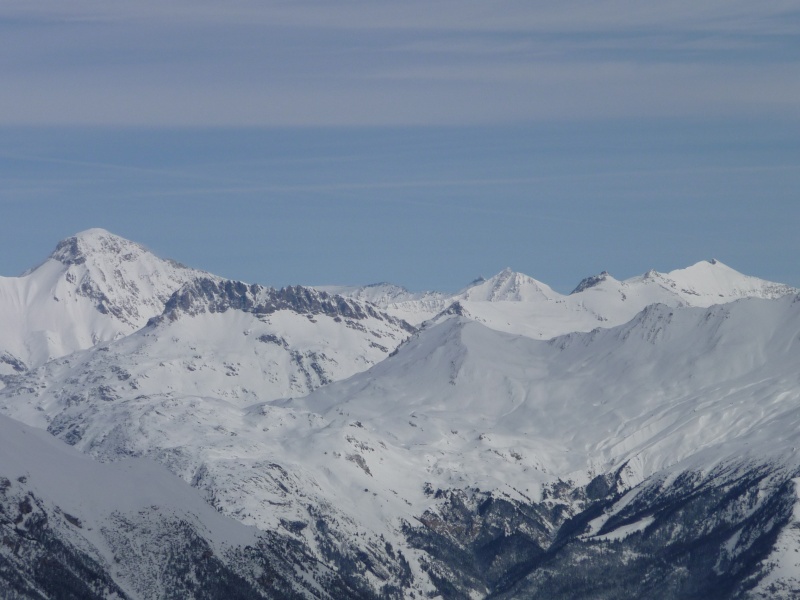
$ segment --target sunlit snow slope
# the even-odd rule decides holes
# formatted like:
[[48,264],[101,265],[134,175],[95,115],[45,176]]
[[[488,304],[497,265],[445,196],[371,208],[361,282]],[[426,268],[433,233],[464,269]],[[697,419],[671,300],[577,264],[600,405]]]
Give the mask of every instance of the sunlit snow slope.
[[127,335],[145,325],[148,319],[161,313],[167,300],[184,283],[204,273],[183,266],[173,261],[159,259],[140,245],[100,229],[90,229],[62,241],[46,261],[20,277],[0,277],[0,375],[18,372],[41,365],[48,360]]
[[[4,417],[0,418],[0,596],[11,600],[16,598],[149,599],[166,597],[203,598],[302,598],[311,594],[325,597],[322,586],[297,570],[263,533],[220,515],[191,488],[161,467],[142,458],[104,465],[78,452],[49,435]],[[263,572],[272,572],[269,581],[262,578]]]
[[[586,279],[566,297],[530,277],[507,270],[490,279],[477,281],[455,295],[413,294],[389,284],[359,288],[267,288],[192,272],[140,326],[31,368],[6,373],[0,396],[0,413],[43,429],[102,461],[149,456],[194,487],[216,509],[263,532],[284,557],[275,579],[289,590],[320,594],[337,585],[332,597],[557,598],[791,598],[800,593],[798,477],[800,470],[800,294],[792,288],[743,275],[714,260],[684,269],[618,281],[606,273]],[[79,512],[56,488],[40,488],[70,515]],[[76,316],[73,330],[104,314],[94,305]],[[127,298],[108,277],[104,298]],[[123,314],[146,314],[133,296]],[[306,577],[293,570],[315,566]],[[417,330],[397,315],[420,323]],[[19,487],[14,502],[28,492]]]
[[487,280],[479,279],[454,295],[423,293],[415,295],[388,290],[385,283],[361,288],[340,288],[340,293],[357,297],[366,297],[387,311],[412,323],[418,323],[434,318],[443,311],[469,317],[494,329],[544,339],[575,331],[589,331],[597,327],[610,327],[624,323],[645,307],[656,302],[671,306],[696,306],[705,307],[746,297],[773,298],[797,292],[794,288],[744,275],[716,260],[711,260],[665,274],[654,271],[623,281],[616,280],[606,272],[584,279],[570,295],[563,295],[529,276],[506,269]]

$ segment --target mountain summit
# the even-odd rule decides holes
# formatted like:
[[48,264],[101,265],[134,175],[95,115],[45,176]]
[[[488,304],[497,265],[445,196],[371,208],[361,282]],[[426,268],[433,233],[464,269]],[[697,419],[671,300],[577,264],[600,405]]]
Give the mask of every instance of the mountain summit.
[[89,229],[61,241],[46,261],[19,277],[0,277],[0,330],[4,334],[0,344],[0,374],[40,365],[48,360],[128,334],[143,326],[151,318],[161,313],[165,303],[174,291],[191,279],[204,274],[173,261],[160,259],[140,245],[100,229]]
[[416,325],[442,315],[457,314],[469,317],[497,330],[545,339],[574,331],[589,331],[597,327],[610,327],[624,323],[645,307],[655,302],[673,306],[709,306],[749,297],[772,299],[798,292],[794,287],[741,274],[717,260],[699,262],[687,268],[664,273],[651,270],[643,275],[620,281],[606,271],[584,278],[569,295],[563,295],[536,279],[508,268],[487,279],[480,277],[455,294],[427,292],[412,294],[375,294],[375,286],[336,288],[337,293],[350,297],[368,299],[390,314]]
[[[176,289],[191,279],[205,274],[172,260],[159,258],[141,245],[101,229],[96,228],[84,231],[62,241],[56,247],[49,260],[58,261],[66,267],[64,278],[75,286],[74,294],[94,301],[95,307],[100,313],[109,315],[133,328],[140,328],[153,316],[161,312],[166,301]],[[70,296],[74,292],[68,286],[64,291]],[[34,275],[39,268],[29,274]]]
[[525,274],[515,272],[508,267],[496,275],[486,280],[481,278],[457,294],[456,298],[470,301],[493,302],[507,301],[518,302],[530,302],[540,300],[552,300],[560,295],[546,285]]
[[660,286],[684,300],[687,304],[695,306],[708,306],[747,297],[771,299],[798,292],[795,288],[784,284],[776,283],[743,274],[715,259],[701,261],[684,269],[678,269],[665,274],[651,271],[640,277],[627,280],[631,284],[652,284]]

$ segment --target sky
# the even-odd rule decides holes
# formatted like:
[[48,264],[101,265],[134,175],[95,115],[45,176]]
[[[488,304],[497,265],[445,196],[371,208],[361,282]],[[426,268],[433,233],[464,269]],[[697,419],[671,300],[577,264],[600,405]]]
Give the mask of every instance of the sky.
[[478,2],[360,2],[184,1],[4,0],[0,10],[0,275],[16,275],[42,261],[63,237],[97,226],[144,244],[158,254],[227,277],[272,285],[393,282],[413,289],[457,290],[473,279],[512,267],[567,293],[584,277],[605,270],[622,279],[654,268],[664,272],[713,257],[744,273],[800,286],[800,42],[800,2],[676,1]]

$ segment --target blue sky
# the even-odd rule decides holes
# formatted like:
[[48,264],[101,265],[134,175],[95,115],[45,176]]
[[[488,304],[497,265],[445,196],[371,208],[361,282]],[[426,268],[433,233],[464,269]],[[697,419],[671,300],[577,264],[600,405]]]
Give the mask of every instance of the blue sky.
[[414,289],[453,289],[509,266],[568,292],[582,277],[605,269],[621,279],[650,269],[671,270],[714,256],[740,271],[800,286],[798,227],[800,218],[800,6],[795,2],[664,2],[652,7],[636,2],[405,2],[121,2],[8,0],[0,8],[0,274],[13,276],[43,259],[60,238],[96,225],[148,245],[157,253],[229,277],[276,285],[392,281]]

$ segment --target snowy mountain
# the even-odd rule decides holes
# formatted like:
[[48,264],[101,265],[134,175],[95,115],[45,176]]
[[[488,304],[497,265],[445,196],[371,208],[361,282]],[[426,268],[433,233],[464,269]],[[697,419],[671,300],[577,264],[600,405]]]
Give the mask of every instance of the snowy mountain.
[[469,302],[529,302],[553,300],[561,296],[548,286],[526,275],[514,272],[507,268],[488,280],[474,282],[457,295],[457,299]]
[[[279,290],[238,282],[201,277],[186,284],[167,301],[163,313],[131,335],[50,362],[26,376],[8,376],[9,394],[33,392],[37,402],[14,403],[9,414],[44,427],[49,410],[42,410],[42,401],[54,410],[61,407],[80,412],[90,406],[93,411],[112,402],[141,404],[152,399],[177,401],[187,396],[210,397],[239,406],[307,393],[320,386],[364,370],[383,359],[413,332],[412,327],[365,304],[298,286]],[[60,426],[69,442],[76,443],[74,427],[49,423],[50,429]],[[115,419],[103,426],[113,428]]]
[[401,286],[384,282],[362,286],[315,286],[315,289],[332,294],[367,302],[383,307],[403,302],[432,302],[448,298],[447,294],[439,292],[412,292]]
[[[12,396],[6,389],[3,406],[20,408],[23,398],[35,409],[15,416],[42,414],[50,418],[50,432],[105,460],[128,454],[153,456],[196,487],[220,510],[267,531],[281,528],[281,523],[303,523],[296,536],[319,561],[356,560],[361,542],[372,550],[366,561],[397,585],[408,576],[407,589],[443,591],[429,568],[452,569],[449,559],[440,564],[420,552],[430,531],[419,531],[409,524],[445,517],[455,498],[476,503],[468,518],[479,518],[478,504],[488,501],[557,512],[538,525],[535,537],[542,552],[551,548],[553,532],[589,510],[586,496],[605,479],[611,513],[621,493],[673,485],[684,476],[696,486],[709,471],[726,464],[725,475],[755,465],[770,475],[769,494],[780,494],[798,471],[800,378],[795,368],[800,340],[800,299],[790,296],[772,301],[751,299],[707,309],[652,306],[627,325],[585,334],[573,334],[545,342],[497,332],[465,318],[454,318],[420,332],[394,355],[367,371],[301,398],[242,407],[219,398],[150,396],[119,398],[77,394],[92,387],[75,368],[50,384],[44,369],[28,377],[21,387],[43,391]],[[576,532],[576,543],[602,544],[618,541],[613,528],[593,519]],[[389,572],[392,560],[378,542],[385,539],[409,561],[409,571]],[[115,365],[96,365],[85,374],[115,373]],[[343,554],[333,557],[323,549],[332,544]],[[646,516],[636,534],[655,522]],[[478,581],[475,585],[487,593],[494,588]],[[679,496],[691,492],[683,487],[671,491]],[[309,520],[308,501],[318,508]],[[551,497],[560,488],[563,497]]]
[[[480,278],[459,292],[450,296],[424,293],[418,298],[377,294],[369,299],[387,312],[414,324],[436,318],[439,313],[458,314],[480,322],[496,330],[525,335],[537,339],[546,339],[574,331],[590,331],[597,327],[612,327],[628,321],[649,304],[660,303],[670,306],[696,306],[705,307],[746,297],[773,298],[799,292],[795,288],[744,275],[715,260],[700,262],[690,267],[664,274],[654,271],[623,281],[616,280],[606,272],[586,278],[568,295],[560,294],[545,284],[523,274],[507,269],[488,279]],[[358,297],[366,293],[367,288],[340,289],[342,295]]]
[[[611,329],[569,334],[544,342],[497,332],[464,318],[453,318],[419,333],[392,357],[366,372],[281,405],[302,407],[332,419],[343,412],[349,418],[370,423],[376,439],[394,440],[403,447],[422,447],[445,451],[441,473],[447,473],[448,465],[485,465],[487,475],[500,480],[476,479],[467,483],[486,489],[503,485],[511,476],[501,468],[533,467],[568,478],[579,472],[612,471],[632,462],[639,464],[634,484],[706,447],[729,439],[746,437],[749,446],[782,451],[798,439],[791,427],[779,436],[770,428],[787,428],[787,417],[798,409],[792,400],[800,400],[800,375],[795,368],[800,347],[800,295],[769,301],[749,299],[718,307],[674,309],[661,304],[648,307],[627,324]],[[452,481],[463,480],[464,475],[457,467],[451,476]]]
[[322,566],[313,564],[290,541],[243,525],[221,515],[199,497],[196,491],[150,461],[135,459],[105,465],[79,453],[44,433],[0,416],[0,588],[4,599],[28,598],[147,599],[164,597],[217,598],[331,598],[326,589],[341,597],[348,592],[348,585]]
[[168,298],[183,284],[193,278],[205,274],[172,261],[160,259],[139,245],[100,229],[90,229],[62,241],[45,262],[19,277],[0,277],[0,330],[3,334],[0,344],[0,376],[38,366],[53,358],[124,336],[140,328],[152,317],[161,313]]
[[[48,596],[36,559],[67,563],[74,583],[133,597],[200,597],[233,597],[213,587],[203,596],[196,582],[235,582],[244,597],[411,598],[793,598],[800,594],[800,503],[795,481],[800,481],[800,294],[792,288],[745,276],[713,260],[681,270],[618,281],[606,273],[586,279],[567,297],[510,269],[472,284],[454,296],[416,295],[384,283],[367,290],[291,287],[280,290],[196,274],[186,280],[138,330],[5,377],[0,413],[44,430],[108,465],[97,464],[14,421],[0,418],[0,519],[8,544],[0,548],[0,581],[24,581],[19,597]],[[139,482],[147,472],[166,498],[137,504],[140,494],[157,494],[142,483],[127,501],[97,489],[103,479],[126,495],[120,472]],[[210,551],[214,564],[157,561],[175,549]],[[196,509],[196,493],[143,459],[159,462],[228,518]],[[138,550],[143,566],[114,562],[111,543]],[[395,315],[419,313],[439,302],[435,316],[417,330]],[[27,537],[29,513],[53,535]],[[39,444],[67,457],[23,462],[45,454]],[[81,506],[83,492],[98,500]],[[18,559],[15,544],[31,559]]]
[[389,314],[406,321],[414,325],[418,325],[446,309],[453,301],[450,294],[435,291],[411,292],[403,287],[388,283],[378,283],[364,286],[316,286],[319,290],[374,304]]
[[[428,551],[427,573],[451,582],[471,582],[460,590],[435,582],[439,592],[456,598],[474,592],[505,597],[598,597],[600,588],[610,597],[738,597],[754,586],[767,597],[793,597],[799,591],[796,526],[800,507],[794,481],[800,472],[800,377],[796,368],[800,347],[800,296],[769,301],[752,299],[707,309],[652,306],[624,326],[542,342],[496,332],[460,317],[422,331],[393,356],[367,372],[283,405],[314,411],[326,418],[325,433],[297,443],[307,449],[317,442],[317,456],[333,449],[367,475],[360,478],[379,498],[402,494],[416,512],[416,525],[400,526],[410,547]],[[589,580],[574,582],[575,564],[592,559]],[[550,568],[536,569],[546,559]]]

